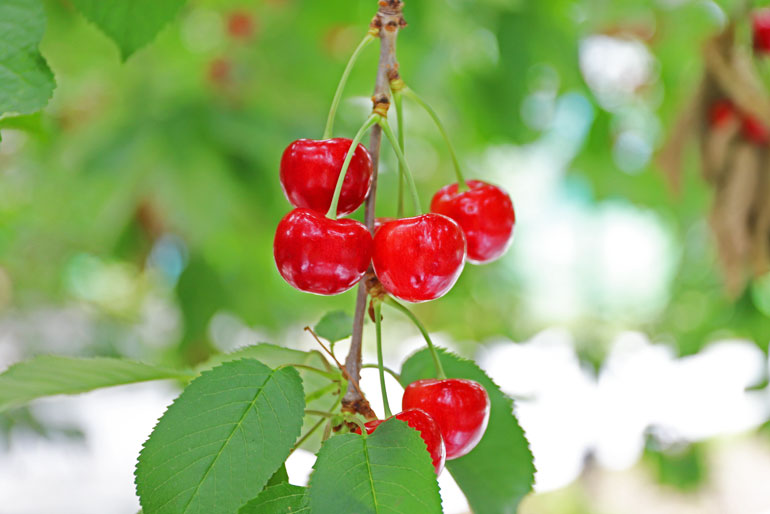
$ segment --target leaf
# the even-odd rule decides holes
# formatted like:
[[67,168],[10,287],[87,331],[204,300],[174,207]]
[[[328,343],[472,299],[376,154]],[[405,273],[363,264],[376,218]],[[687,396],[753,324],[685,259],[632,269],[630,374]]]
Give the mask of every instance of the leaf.
[[28,114],[41,109],[47,104],[55,87],[54,77],[45,60],[38,50],[45,28],[45,16],[42,4],[39,0],[0,0],[0,115],[7,112],[22,114]]
[[318,454],[309,486],[310,509],[313,514],[337,514],[345,512],[363,514],[384,512],[410,514],[430,514],[442,512],[438,486],[434,469],[424,442],[418,433],[403,422],[394,418],[380,425],[374,433],[367,437],[352,433],[335,436],[325,442]]
[[[306,365],[325,370],[326,361],[322,355],[316,351],[306,352],[278,346],[267,343],[258,344],[244,347],[227,354],[216,355],[200,366],[199,370],[209,369],[221,363],[244,358],[256,359],[270,367],[276,367],[286,364],[295,364]],[[331,383],[327,378],[302,368],[298,368],[307,396],[319,391]],[[334,404],[338,397],[332,395],[332,390],[307,402],[306,408],[313,410],[329,411]],[[314,453],[321,447],[322,431],[318,430],[307,440],[300,447]],[[302,430],[303,434],[319,421],[317,416],[306,416]],[[337,373],[336,367],[332,372]]]
[[157,34],[167,23],[173,19],[184,4],[186,0],[72,0],[77,9],[90,21],[115,42],[119,47],[123,60],[127,59],[133,53],[153,40]]
[[285,464],[282,464],[271,477],[267,482],[266,487],[277,485],[284,483],[288,483],[289,479],[287,471]]
[[209,512],[220,514],[234,513],[263,488],[268,480],[285,460],[300,433],[304,406],[304,397],[301,380],[296,370],[290,367],[274,370],[255,360],[245,359],[226,363],[204,373],[192,382],[172,404],[156,426],[140,454],[135,474],[137,490],[145,514],[175,514]]
[[332,343],[351,337],[353,318],[343,311],[339,310],[330,312],[324,315],[319,322],[315,325],[314,330],[316,334]]
[[[522,498],[531,490],[534,478],[533,458],[523,432],[513,412],[512,402],[486,374],[475,363],[443,350],[439,350],[441,362],[448,377],[475,380],[484,386],[490,398],[491,408],[489,424],[484,436],[475,449],[465,456],[445,463],[447,468],[465,494],[474,513],[485,514],[515,513]],[[412,356],[403,365],[401,379],[404,386],[418,379],[436,377],[430,353],[425,348]]]
[[187,380],[193,374],[189,371],[168,369],[134,361],[112,358],[77,358],[61,356],[43,355],[13,365],[0,375],[0,411],[23,404],[40,397],[62,394],[77,394],[100,388],[153,380],[178,378]]
[[309,513],[310,511],[308,504],[307,488],[293,485],[286,483],[265,488],[257,497],[250,501],[237,512],[240,514],[266,514]]

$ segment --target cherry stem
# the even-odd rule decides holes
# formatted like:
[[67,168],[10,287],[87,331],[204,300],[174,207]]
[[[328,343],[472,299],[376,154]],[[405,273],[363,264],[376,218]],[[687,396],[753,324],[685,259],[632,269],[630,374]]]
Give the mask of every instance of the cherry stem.
[[361,430],[361,434],[364,438],[368,436],[365,425],[363,422],[354,416],[350,416],[352,417],[346,418],[346,421],[348,421],[352,422],[357,425],[360,430]]
[[400,311],[408,317],[416,326],[423,336],[431,353],[434,363],[438,379],[443,379],[447,378],[440,360],[438,353],[433,344],[428,332],[424,326],[414,314],[407,308],[389,296],[385,296],[384,302]]
[[[401,376],[393,370],[386,366],[382,366],[383,370],[392,376],[397,382],[401,383]],[[361,369],[376,369],[380,367],[376,364],[363,364]]]
[[346,83],[356,61],[363,50],[372,42],[377,39],[377,35],[369,32],[358,45],[350,57],[341,77],[336,90],[328,116],[322,139],[328,139],[332,137],[334,121]]
[[[393,91],[393,99],[396,111],[398,138],[398,142],[401,150],[405,155],[405,136],[403,110],[403,98],[400,91]],[[404,167],[399,159],[398,191],[397,212],[397,218],[403,218],[404,191]]]
[[399,161],[403,166],[408,183],[410,187],[413,202],[417,215],[422,214],[419,197],[414,179],[405,157],[399,146],[399,143],[388,122],[385,118],[380,118],[378,123],[382,128],[388,138],[395,153]]
[[402,89],[403,93],[422,107],[429,115],[435,123],[447,146],[454,166],[455,172],[458,182],[458,192],[470,190],[464,178],[461,166],[453,145],[443,124],[434,109],[428,104],[418,95],[414,91],[407,87]]
[[385,416],[387,418],[391,417],[392,413],[389,404],[386,389],[382,347],[381,313],[381,301],[373,301],[373,307],[375,322],[378,366],[382,398]]
[[345,177],[351,161],[359,143],[360,143],[367,130],[373,126],[381,118],[377,113],[372,113],[358,131],[355,136],[347,153],[340,172],[329,210],[326,215],[328,219],[336,220],[338,203]]

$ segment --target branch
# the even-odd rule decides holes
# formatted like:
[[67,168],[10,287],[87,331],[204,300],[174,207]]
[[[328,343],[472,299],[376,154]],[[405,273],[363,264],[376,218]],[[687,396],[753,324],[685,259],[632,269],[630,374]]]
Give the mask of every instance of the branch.
[[[374,111],[386,117],[390,101],[390,81],[398,77],[398,63],[396,57],[396,42],[398,31],[406,25],[402,15],[403,2],[399,0],[380,0],[379,9],[371,23],[371,28],[379,30],[380,46],[380,54],[374,93],[372,97]],[[360,380],[361,358],[364,319],[369,286],[375,278],[371,266],[360,283],[357,293],[350,350],[345,362],[345,367],[351,379],[348,384],[348,389],[342,401],[343,410],[359,413],[370,419],[377,418],[368,403],[352,384]],[[375,202],[382,130],[378,124],[372,128],[369,150],[373,164],[373,175],[371,188],[365,204],[365,222],[368,229],[373,233],[375,214]]]

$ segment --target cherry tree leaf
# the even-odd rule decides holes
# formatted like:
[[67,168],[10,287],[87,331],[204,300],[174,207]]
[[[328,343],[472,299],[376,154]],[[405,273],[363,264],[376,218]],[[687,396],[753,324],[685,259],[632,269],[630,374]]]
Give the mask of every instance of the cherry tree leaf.
[[304,410],[304,394],[299,373],[292,367],[272,369],[252,358],[225,363],[203,373],[191,383],[173,403],[159,421],[141,452],[135,473],[137,490],[144,514],[178,514],[210,512],[220,514],[236,513],[240,507],[258,494],[287,457],[300,432]]
[[0,0],[0,115],[6,113],[29,114],[43,108],[48,102],[55,87],[54,77],[45,60],[38,50],[38,46],[43,36],[45,28],[45,15],[41,0]]
[[[442,365],[448,377],[470,379],[479,382],[487,391],[491,404],[489,425],[481,441],[468,455],[447,462],[446,467],[465,494],[474,513],[485,514],[515,513],[522,498],[531,490],[534,478],[533,458],[524,434],[513,412],[513,403],[474,361],[467,360],[445,350],[439,350]],[[411,356],[402,366],[401,379],[403,387],[416,380],[435,377],[435,369],[429,352],[426,348]]]
[[330,312],[324,315],[319,322],[315,325],[314,330],[316,334],[332,343],[334,343],[351,336],[353,320],[346,312],[337,310]]
[[400,420],[394,418],[381,424],[373,434],[367,437],[352,433],[335,436],[326,441],[319,452],[310,481],[309,492],[310,511],[314,514],[338,514],[344,512],[363,514],[387,512],[394,514],[433,514],[442,512],[438,486],[434,469],[425,444],[419,433]]
[[80,12],[118,45],[122,58],[126,59],[137,50],[152,41],[164,26],[175,17],[184,4],[186,0],[71,0]]
[[265,488],[257,497],[250,501],[237,512],[240,514],[283,514],[310,513],[307,494],[307,488],[293,485],[286,483],[280,484]]

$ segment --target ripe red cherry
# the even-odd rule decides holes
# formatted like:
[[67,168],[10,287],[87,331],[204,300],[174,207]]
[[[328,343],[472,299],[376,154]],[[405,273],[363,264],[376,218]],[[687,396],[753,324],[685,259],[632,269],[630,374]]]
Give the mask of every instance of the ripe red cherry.
[[446,449],[446,460],[458,458],[468,453],[476,446],[483,436],[488,423],[490,412],[490,402],[486,391],[480,384],[472,380],[458,379],[426,379],[416,381],[408,385],[403,396],[402,403],[403,409],[421,409],[428,413],[439,426]]
[[741,127],[743,136],[748,140],[755,143],[763,145],[770,143],[770,134],[766,126],[758,119],[750,115],[743,115]]
[[[419,409],[407,409],[393,416],[402,421],[419,432],[426,445],[432,460],[436,474],[439,475],[444,467],[446,452],[444,444],[439,427],[435,421],[425,412]],[[373,433],[379,425],[387,420],[373,420],[364,424],[368,435]],[[360,428],[356,428],[354,432],[361,434]]]
[[756,53],[761,54],[766,54],[770,53],[770,9],[759,9],[753,13],[753,47]]
[[420,216],[395,220],[384,224],[375,233],[372,265],[376,274],[386,291],[393,296],[411,302],[421,302],[436,299],[447,293],[458,279],[464,266],[466,247],[465,238],[458,224],[449,218],[439,214],[429,213]]
[[513,205],[508,194],[498,187],[481,181],[472,180],[466,182],[471,189],[458,193],[458,184],[450,184],[440,189],[434,196],[431,203],[431,211],[448,216],[456,221],[464,232],[467,242],[467,256],[469,263],[480,264],[490,262],[502,256],[511,244],[515,222],[515,215]]
[[[345,157],[353,141],[344,137],[324,140],[299,139],[290,144],[283,153],[280,166],[280,179],[283,190],[290,203],[296,207],[307,208],[323,213],[327,212],[330,206],[334,191]],[[353,212],[362,204],[370,189],[372,178],[372,164],[370,155],[364,146],[359,144],[355,151],[344,180],[338,204],[337,215],[342,216]]]
[[716,101],[710,106],[708,118],[709,126],[713,128],[718,128],[722,127],[735,118],[736,114],[735,109],[730,101],[725,99],[721,99]]
[[395,218],[385,217],[379,217],[374,219],[374,233],[376,234],[377,231],[385,224],[395,220]]
[[230,13],[227,19],[227,31],[230,36],[235,39],[247,39],[252,36],[254,29],[254,21],[252,16],[249,12],[243,11],[235,11]]
[[274,240],[274,258],[280,274],[292,286],[302,291],[323,295],[332,295],[344,292],[354,286],[362,277],[370,265],[372,250],[372,237],[364,225],[357,221],[348,219],[332,220],[312,210],[297,208],[288,213],[279,223]]

